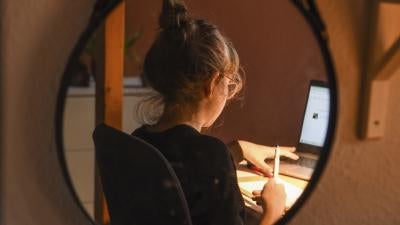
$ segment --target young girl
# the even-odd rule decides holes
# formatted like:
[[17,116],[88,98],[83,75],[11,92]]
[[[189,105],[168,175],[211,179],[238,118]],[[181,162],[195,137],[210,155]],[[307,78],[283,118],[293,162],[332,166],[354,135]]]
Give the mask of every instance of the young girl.
[[[163,105],[163,113],[153,125],[144,125],[132,133],[158,148],[171,164],[179,179],[189,206],[193,224],[198,225],[231,225],[244,224],[244,203],[238,186],[234,162],[242,161],[243,157],[263,168],[266,174],[270,176],[270,170],[262,160],[273,152],[268,148],[242,141],[231,144],[232,154],[226,145],[219,139],[201,133],[203,128],[210,127],[221,113],[227,101],[231,99],[241,90],[243,78],[239,71],[239,58],[232,44],[220,32],[216,26],[202,19],[194,19],[188,15],[186,6],[180,1],[164,0],[159,21],[160,30],[157,37],[146,55],[143,74],[150,86],[162,97]],[[262,205],[264,209],[261,224],[265,225],[272,224],[283,215],[286,195],[283,186],[275,183],[274,179],[270,179],[261,193]],[[284,151],[284,155],[295,158],[292,153]],[[257,147],[263,150],[257,152]]]

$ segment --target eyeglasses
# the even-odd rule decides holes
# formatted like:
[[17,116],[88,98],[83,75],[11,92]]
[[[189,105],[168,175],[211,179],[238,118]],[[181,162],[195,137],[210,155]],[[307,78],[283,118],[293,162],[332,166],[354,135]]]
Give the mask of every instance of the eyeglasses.
[[240,89],[241,81],[239,78],[240,76],[236,74],[235,73],[233,77],[228,76],[224,74],[221,74],[222,76],[227,78],[228,80],[229,78],[228,89],[228,94],[227,98],[230,99],[234,97]]

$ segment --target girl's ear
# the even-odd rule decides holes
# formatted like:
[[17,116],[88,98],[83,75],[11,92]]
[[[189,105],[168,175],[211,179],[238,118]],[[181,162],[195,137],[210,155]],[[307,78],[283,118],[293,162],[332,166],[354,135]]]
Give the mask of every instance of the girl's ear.
[[206,98],[212,96],[212,95],[214,91],[216,86],[219,79],[219,73],[216,73],[209,79],[205,82],[204,91],[204,95]]

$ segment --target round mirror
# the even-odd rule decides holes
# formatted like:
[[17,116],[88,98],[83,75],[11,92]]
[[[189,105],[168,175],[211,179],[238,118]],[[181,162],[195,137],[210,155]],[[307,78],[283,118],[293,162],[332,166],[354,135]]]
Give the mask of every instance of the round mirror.
[[[235,196],[231,192],[239,192],[238,204],[243,206],[247,216],[246,224],[258,224],[263,210],[254,191],[261,190],[273,175],[286,192],[285,209],[286,215],[280,222],[286,222],[301,206],[309,195],[320,176],[328,157],[333,135],[336,112],[336,94],[334,73],[326,43],[326,34],[313,1],[261,1],[251,4],[244,4],[240,0],[229,1],[191,0],[186,3],[191,17],[204,19],[215,25],[233,44],[240,58],[240,64],[246,76],[244,87],[234,100],[229,103],[211,127],[199,130],[186,124],[185,132],[196,132],[200,135],[224,142],[233,159],[229,158],[235,170],[235,188],[218,194]],[[164,115],[163,105],[154,108],[162,111],[139,110],[154,92],[154,82],[143,76],[144,60],[159,31],[158,22],[162,1],[147,1],[131,0],[126,2],[116,1],[98,1],[91,21],[69,61],[60,90],[57,117],[57,133],[61,162],[65,170],[66,178],[77,201],[91,219],[99,224],[106,224],[118,220],[116,211],[107,207],[112,199],[106,192],[111,188],[105,187],[104,168],[99,169],[97,154],[92,135],[97,124],[105,123],[134,136],[138,136],[156,147],[165,158],[168,166],[177,179],[192,220],[199,220],[194,215],[200,205],[206,208],[214,203],[194,200],[185,179],[202,180],[202,175],[186,177],[182,173],[203,174],[201,167],[196,167],[196,173],[191,172],[186,163],[180,163],[162,148],[177,148],[151,138],[147,139],[135,133],[138,129],[152,129],[146,123],[158,124],[160,114]],[[211,155],[198,162],[207,171],[213,166]],[[222,181],[207,178],[210,187]],[[153,132],[160,136],[166,130],[154,128]],[[126,196],[134,204],[142,204],[141,201]],[[136,186],[142,185],[146,180],[137,180]],[[181,145],[179,137],[175,143]],[[111,182],[106,185],[118,185]]]

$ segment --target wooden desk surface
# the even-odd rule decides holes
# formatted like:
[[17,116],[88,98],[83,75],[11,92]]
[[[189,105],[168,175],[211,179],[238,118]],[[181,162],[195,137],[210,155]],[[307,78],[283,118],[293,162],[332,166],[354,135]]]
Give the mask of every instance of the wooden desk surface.
[[278,176],[283,180],[287,181],[287,182],[292,184],[296,186],[297,187],[301,188],[303,191],[308,184],[308,181],[307,181],[300,179],[296,178],[283,175]]
[[[237,172],[238,182],[243,182],[256,181],[263,180],[267,181],[269,179],[265,177],[263,177],[244,166],[240,166],[237,168]],[[303,190],[304,190],[307,185],[308,185],[308,181],[296,178],[283,175],[279,175],[279,177],[283,180],[288,182]]]

